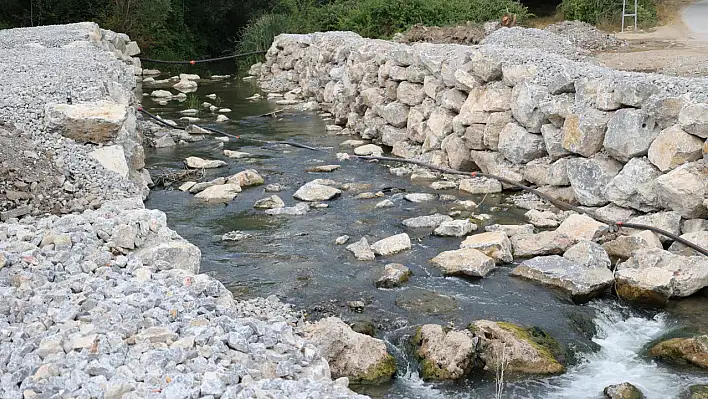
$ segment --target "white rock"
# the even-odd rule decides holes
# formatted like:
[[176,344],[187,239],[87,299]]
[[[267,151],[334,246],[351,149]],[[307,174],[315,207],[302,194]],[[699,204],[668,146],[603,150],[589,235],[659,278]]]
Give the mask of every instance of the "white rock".
[[130,170],[125,157],[125,153],[123,147],[119,145],[114,145],[110,146],[102,147],[89,153],[89,156],[97,161],[105,168],[116,173],[122,177],[127,178]]
[[195,199],[196,198],[209,202],[227,202],[233,200],[241,190],[240,186],[236,184],[224,184],[222,185],[217,185],[211,186],[202,191],[195,195]]
[[187,167],[195,169],[206,169],[217,168],[222,167],[227,165],[225,161],[219,160],[208,160],[197,157],[189,157],[185,159]]
[[445,275],[463,275],[473,277],[485,277],[488,273],[496,268],[494,259],[489,257],[479,250],[471,248],[461,248],[463,249],[442,252],[429,261],[442,270]]
[[512,248],[511,242],[503,231],[497,231],[493,232],[485,232],[469,236],[460,245],[461,248],[473,248],[478,250],[492,258],[498,263],[509,263],[513,261]]
[[372,244],[371,248],[375,254],[383,256],[387,256],[404,251],[404,250],[411,249],[411,243],[410,238],[407,233],[402,233],[378,241]]

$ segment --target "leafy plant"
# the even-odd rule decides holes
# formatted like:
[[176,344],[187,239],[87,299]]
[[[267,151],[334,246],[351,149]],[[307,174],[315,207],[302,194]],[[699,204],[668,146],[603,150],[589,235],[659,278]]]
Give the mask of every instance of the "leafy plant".
[[[596,25],[600,24],[617,25],[621,24],[622,2],[614,0],[563,0],[560,6],[559,6],[566,20],[578,20]],[[641,26],[654,26],[657,22],[657,9],[654,0],[640,0],[638,6],[638,21]],[[628,2],[629,12],[633,10],[633,2]]]
[[[237,45],[237,53],[247,53],[266,50],[270,47],[275,36],[290,30],[292,19],[284,14],[264,14],[249,23],[243,30],[241,34],[241,38]],[[262,59],[263,55],[255,55],[239,59],[240,66],[250,65],[255,63]]]
[[201,107],[201,103],[199,97],[195,93],[191,93],[187,95],[187,98],[185,102],[188,109],[194,109],[198,111],[200,111]]

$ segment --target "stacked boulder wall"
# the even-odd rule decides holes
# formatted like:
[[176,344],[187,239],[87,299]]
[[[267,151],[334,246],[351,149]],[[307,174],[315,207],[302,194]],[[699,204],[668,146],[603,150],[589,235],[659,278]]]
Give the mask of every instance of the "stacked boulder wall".
[[[363,38],[349,31],[277,36],[267,53],[265,62],[251,68],[265,92],[290,92],[301,101],[316,101],[326,110],[334,114],[335,122],[368,139],[393,147],[395,155],[466,170],[477,169],[516,181],[556,186],[555,190],[567,188],[572,200],[586,207],[611,204],[644,212],[673,210],[685,218],[706,217],[706,180],[701,157],[708,130],[704,111],[708,108],[708,79],[621,72],[584,61],[580,50],[551,44],[564,42],[552,32],[515,28],[496,30],[478,46],[427,43],[405,44]],[[549,175],[543,163],[568,158]],[[517,42],[525,36],[523,45]]]

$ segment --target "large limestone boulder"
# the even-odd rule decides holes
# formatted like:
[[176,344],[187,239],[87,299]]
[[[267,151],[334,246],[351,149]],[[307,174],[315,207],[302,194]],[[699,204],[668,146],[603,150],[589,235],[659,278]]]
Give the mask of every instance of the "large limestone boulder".
[[657,168],[663,172],[673,169],[685,163],[695,161],[701,159],[702,155],[703,140],[695,136],[689,134],[682,130],[677,124],[660,133],[651,145],[648,152],[648,158]]
[[396,263],[386,264],[381,275],[375,284],[377,288],[394,288],[399,286],[408,281],[412,274],[408,267],[404,265]]
[[590,241],[598,239],[609,230],[609,226],[603,223],[599,222],[588,216],[583,214],[572,214],[561,223],[556,232],[572,237],[578,240],[588,240]]
[[237,184],[242,187],[248,187],[253,186],[260,185],[264,184],[264,179],[256,170],[252,169],[247,169],[230,176],[227,180],[228,183]]
[[[667,211],[663,212],[660,212],[638,216],[631,218],[627,221],[629,223],[646,225],[662,229],[676,235],[680,235],[681,215],[674,211]],[[671,241],[671,239],[662,235],[657,236],[662,243]],[[633,234],[637,232],[637,229],[623,229],[623,231],[628,234]]]
[[536,159],[526,164],[523,168],[523,176],[525,180],[538,186],[550,185],[557,186],[566,186],[570,184],[567,173],[567,165],[568,159],[560,159],[552,164],[549,157]]
[[426,97],[426,93],[423,89],[423,84],[411,83],[407,81],[402,81],[399,85],[397,89],[397,99],[402,103],[410,106],[414,106],[422,103]]
[[310,202],[315,201],[324,201],[329,200],[341,194],[341,190],[326,185],[313,182],[308,182],[297,190],[293,195],[294,198],[302,201],[306,201]]
[[708,164],[702,161],[695,162],[683,165],[656,179],[657,194],[659,203],[666,207],[675,211],[685,218],[703,218],[708,217],[708,208],[703,205],[703,201],[708,197]]
[[545,145],[541,135],[529,133],[525,128],[515,123],[508,123],[499,134],[498,150],[505,158],[515,164],[523,164],[546,155]]
[[654,189],[654,183],[656,178],[661,176],[661,172],[654,167],[646,158],[632,158],[622,169],[609,183],[606,190],[606,196],[612,203],[622,207],[626,207],[645,212],[656,210],[656,193]]
[[185,158],[185,163],[188,168],[197,169],[209,169],[222,167],[227,165],[226,161],[218,160],[210,160],[204,159],[197,157],[191,157]]
[[664,304],[669,298],[690,296],[708,285],[708,257],[702,256],[682,256],[660,249],[646,249],[635,251],[632,257],[625,262],[618,264],[615,273],[617,295],[624,299],[641,303]]
[[595,242],[583,240],[572,246],[564,253],[563,257],[575,263],[585,267],[594,268],[604,268],[609,270],[611,263],[609,256],[603,247]]
[[567,171],[571,186],[580,204],[587,206],[602,206],[607,204],[606,189],[611,180],[619,173],[621,166],[618,162],[605,156],[598,155],[590,159],[580,158],[574,158],[569,160],[567,164]]
[[304,337],[318,347],[329,364],[333,378],[348,377],[350,382],[361,383],[379,383],[387,381],[395,374],[396,368],[395,359],[388,353],[384,342],[369,336],[355,332],[343,321],[335,317],[329,317],[318,321],[317,323],[305,325],[301,331]]
[[622,162],[628,162],[631,158],[646,155],[653,141],[659,135],[660,130],[653,118],[649,117],[645,111],[633,109],[619,109],[607,123],[607,131],[604,138],[603,146],[609,155]]
[[275,195],[271,195],[271,196],[263,198],[259,200],[258,199],[254,205],[254,208],[261,209],[274,209],[281,208],[285,207],[285,204],[279,196]]
[[490,114],[485,125],[484,124],[483,142],[484,146],[494,151],[498,151],[499,136],[504,127],[513,120],[510,111],[505,112],[494,112]]
[[426,324],[419,328],[413,339],[413,344],[417,346],[416,355],[420,358],[421,368],[421,376],[427,380],[455,380],[463,377],[470,372],[474,364],[476,341],[470,331],[459,331],[455,330],[445,331],[441,325]]
[[541,133],[544,140],[546,150],[551,160],[554,161],[566,156],[571,155],[571,152],[567,150],[563,147],[563,138],[564,132],[560,129],[552,124],[544,124],[541,129]]
[[192,80],[183,79],[173,85],[173,88],[178,91],[182,93],[191,93],[196,91],[198,87],[198,83]]
[[442,270],[445,275],[476,277],[485,277],[491,271],[495,269],[495,261],[483,253],[475,249],[469,248],[461,248],[463,249],[442,252],[429,261]]
[[463,139],[455,135],[449,135],[441,142],[441,147],[447,154],[448,162],[451,168],[460,171],[469,171],[473,170],[477,167],[471,159],[469,150],[465,145]]
[[486,178],[482,177],[476,177],[474,178],[461,180],[459,184],[459,190],[465,192],[472,194],[478,194],[499,193],[503,191],[502,183],[495,179]]
[[609,256],[616,257],[624,260],[631,257],[635,251],[643,249],[663,249],[663,246],[656,234],[648,230],[643,230],[630,235],[623,235],[618,237],[614,240],[609,241],[603,244],[603,247]]
[[199,273],[200,266],[201,252],[199,248],[183,239],[172,230],[171,232],[165,232],[164,236],[147,242],[139,249],[133,253],[142,261],[145,267],[152,268],[156,270],[165,270],[178,269],[193,274]]
[[[680,237],[686,240],[703,248],[708,248],[708,231],[695,231],[697,232],[686,233],[681,235]],[[668,249],[670,252],[685,256],[698,256],[702,255],[698,251],[679,242],[675,241]]]
[[89,103],[69,104],[46,104],[45,109],[44,124],[48,132],[55,132],[81,143],[103,144],[114,141],[118,136],[121,128],[128,118],[128,105],[107,101],[98,101]]
[[242,191],[240,185],[227,183],[228,184],[214,185],[207,188],[195,195],[195,198],[205,201],[210,202],[228,202],[232,200]]
[[383,154],[383,150],[381,147],[374,144],[364,144],[366,145],[359,146],[354,149],[355,155],[362,156],[370,156],[368,155],[376,156],[380,156]]
[[509,263],[513,261],[512,248],[511,242],[504,231],[491,231],[468,236],[460,245],[461,248],[472,248],[480,251],[493,259],[498,263]]
[[524,261],[520,265],[513,269],[510,275],[523,278],[559,289],[576,303],[582,303],[602,294],[613,283],[613,273],[604,265],[598,264],[582,265],[557,255],[538,257]]
[[411,249],[411,243],[410,238],[407,233],[402,233],[378,241],[372,244],[371,248],[376,255],[387,256],[395,254],[401,252],[405,250]]
[[599,111],[594,109],[586,109],[582,113],[576,114],[572,114],[565,119],[561,132],[562,136],[561,146],[564,150],[581,155],[588,158],[601,150],[610,115],[608,113]]
[[380,105],[375,108],[377,114],[383,118],[386,122],[395,127],[401,128],[406,126],[409,110],[408,106],[400,102],[395,102],[384,105]]
[[514,87],[512,91],[511,111],[515,120],[530,132],[537,133],[541,133],[541,127],[547,119],[544,115],[540,107],[541,103],[550,95],[546,87],[524,81]]
[[479,339],[478,348],[478,356],[484,364],[484,371],[493,372],[499,370],[505,364],[505,375],[525,374],[532,375],[551,375],[565,372],[565,367],[558,361],[562,351],[557,341],[538,328],[526,328],[510,323],[479,320],[470,324],[469,329]]
[[563,254],[569,247],[575,243],[576,239],[568,236],[564,234],[553,231],[545,231],[535,234],[518,234],[511,237],[511,241],[513,249],[514,256],[519,257],[529,257],[545,255],[559,254]]
[[129,165],[128,165],[123,147],[119,145],[112,145],[99,148],[89,153],[89,156],[94,159],[105,168],[116,173],[124,178],[128,178],[130,171]]
[[687,105],[681,109],[678,120],[682,128],[688,133],[704,139],[708,138],[708,104],[703,103],[699,104],[693,104]]
[[614,88],[613,95],[613,100],[621,104],[631,107],[639,108],[642,107],[649,98],[658,91],[657,86],[653,84],[644,82],[639,82],[628,80],[624,80],[619,82]]
[[680,365],[690,365],[705,369],[708,369],[708,335],[701,335],[689,338],[675,338],[660,342],[651,348],[648,353],[651,356],[670,363]]

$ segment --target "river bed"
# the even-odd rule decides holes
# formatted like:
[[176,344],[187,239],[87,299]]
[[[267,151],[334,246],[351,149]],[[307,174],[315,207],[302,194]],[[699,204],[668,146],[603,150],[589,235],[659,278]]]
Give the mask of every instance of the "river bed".
[[[503,397],[554,398],[601,398],[604,386],[629,381],[641,388],[648,398],[674,398],[689,385],[707,381],[708,377],[660,366],[640,355],[647,344],[666,333],[694,320],[682,316],[698,307],[670,314],[621,307],[610,297],[578,307],[545,288],[507,276],[513,265],[503,265],[482,280],[445,277],[427,261],[442,251],[459,248],[462,238],[431,236],[432,229],[411,229],[402,225],[402,219],[460,210],[454,201],[406,202],[401,195],[414,192],[453,195],[461,200],[472,200],[479,204],[473,215],[464,212],[458,217],[491,215],[480,224],[524,224],[523,210],[513,208],[504,195],[467,195],[457,190],[431,190],[429,181],[411,181],[408,176],[398,177],[388,172],[388,165],[358,161],[337,161],[334,154],[352,150],[339,147],[341,142],[358,137],[336,135],[324,129],[328,122],[313,112],[284,112],[274,117],[254,117],[277,109],[274,101],[246,99],[259,91],[256,86],[239,80],[201,84],[195,95],[200,105],[209,93],[217,94],[220,107],[228,107],[230,122],[215,124],[216,115],[202,111],[200,122],[242,137],[221,145],[213,139],[175,147],[146,150],[146,162],[153,176],[166,168],[180,168],[186,156],[225,160],[229,166],[206,171],[205,181],[253,168],[270,184],[280,184],[284,189],[278,193],[266,193],[263,186],[246,188],[228,205],[204,204],[189,194],[175,189],[153,189],[145,205],[166,212],[169,226],[202,250],[202,271],[219,279],[239,298],[274,295],[306,312],[311,319],[334,314],[348,322],[361,321],[374,324],[377,337],[386,340],[398,363],[399,372],[394,382],[380,386],[352,386],[355,391],[379,398],[494,398],[494,375],[479,375],[458,383],[433,384],[420,381],[408,339],[419,324],[433,323],[460,328],[477,319],[498,320],[542,328],[570,350],[568,373],[556,378],[509,380]],[[384,191],[384,198],[358,199],[347,190],[322,209],[312,209],[304,216],[269,216],[252,205],[260,198],[278,194],[289,207],[299,202],[291,196],[302,184],[318,178],[331,179],[339,183],[368,183],[371,192]],[[413,248],[402,253],[370,262],[357,261],[344,245],[335,245],[336,237],[349,234],[351,243],[365,236],[370,242],[403,232],[410,234]],[[374,283],[386,263],[403,263],[413,271],[413,278],[401,288],[386,290],[376,288]],[[172,102],[162,107],[145,96],[143,105],[152,112],[176,121],[189,102]],[[323,149],[316,151],[279,144],[263,144],[255,140],[289,140]],[[341,169],[331,173],[307,173],[305,168],[328,164],[341,164]],[[253,236],[237,242],[222,241],[220,236],[235,229]],[[223,156],[223,149],[246,151],[255,157],[235,160]],[[365,307],[361,314],[347,307],[347,301],[364,301]],[[385,198],[394,199],[394,207],[377,209],[374,205]],[[703,304],[696,317],[708,315]]]

